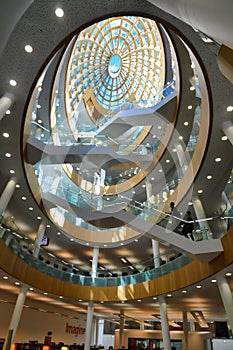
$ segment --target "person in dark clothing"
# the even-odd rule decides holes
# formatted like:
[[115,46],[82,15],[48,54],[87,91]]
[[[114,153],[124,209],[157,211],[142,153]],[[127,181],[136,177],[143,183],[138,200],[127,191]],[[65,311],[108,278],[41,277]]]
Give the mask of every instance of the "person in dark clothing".
[[173,218],[172,217],[172,221],[173,231],[179,233],[180,233],[181,222],[179,218],[180,218],[181,215],[180,214],[179,210],[175,207],[175,203],[174,202],[170,202],[170,207],[171,211],[170,215],[171,214]]
[[183,226],[182,231],[181,233],[187,238],[189,238],[189,235],[187,234],[190,234],[190,238],[193,240],[194,240],[192,232],[194,228],[193,219],[191,216],[191,212],[187,210],[186,215],[184,218],[185,221]]

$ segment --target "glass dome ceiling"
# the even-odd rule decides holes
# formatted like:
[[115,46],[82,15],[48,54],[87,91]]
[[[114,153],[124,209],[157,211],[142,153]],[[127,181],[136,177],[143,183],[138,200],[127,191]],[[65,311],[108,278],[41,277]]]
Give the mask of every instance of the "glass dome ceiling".
[[68,67],[66,85],[68,110],[74,111],[88,90],[92,90],[96,103],[101,105],[105,110],[113,110],[121,105],[130,101],[134,102],[140,107],[150,107],[155,105],[160,98],[159,92],[163,88],[165,67],[164,60],[163,45],[157,25],[153,20],[146,18],[131,16],[115,17],[96,23],[82,31],[75,42]]

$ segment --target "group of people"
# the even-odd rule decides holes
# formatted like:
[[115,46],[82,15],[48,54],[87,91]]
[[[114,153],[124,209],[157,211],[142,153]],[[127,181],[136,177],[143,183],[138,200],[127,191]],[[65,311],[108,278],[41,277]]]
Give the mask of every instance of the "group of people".
[[174,232],[178,233],[186,237],[187,238],[192,238],[190,239],[194,240],[193,232],[194,226],[194,221],[191,215],[191,211],[187,211],[185,216],[184,216],[183,220],[181,220],[181,216],[179,210],[175,207],[175,203],[171,201],[170,206],[171,211],[170,213],[172,216],[172,220],[173,228]]

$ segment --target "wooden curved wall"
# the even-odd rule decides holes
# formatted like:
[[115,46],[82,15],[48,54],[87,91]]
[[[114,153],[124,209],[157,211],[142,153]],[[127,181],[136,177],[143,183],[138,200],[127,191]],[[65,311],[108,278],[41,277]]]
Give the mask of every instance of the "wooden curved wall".
[[233,262],[233,226],[230,231],[222,238],[222,242],[224,250],[221,254],[209,263],[202,263],[198,261],[193,262],[174,272],[151,281],[149,281],[133,285],[114,287],[93,287],[77,285],[56,279],[43,273],[28,265],[11,251],[1,239],[0,243],[0,268],[10,275],[13,276],[25,284],[52,294],[59,295],[76,299],[82,299],[86,301],[92,300],[97,301],[111,301],[130,300],[155,296],[171,292],[188,286],[196,283],[220,271]]

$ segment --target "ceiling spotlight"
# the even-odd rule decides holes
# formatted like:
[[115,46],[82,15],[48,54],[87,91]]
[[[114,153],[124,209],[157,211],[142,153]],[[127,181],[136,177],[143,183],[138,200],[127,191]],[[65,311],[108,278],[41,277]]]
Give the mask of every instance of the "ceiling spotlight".
[[222,142],[223,141],[225,141],[229,138],[225,135],[221,137]]
[[17,82],[16,81],[12,79],[12,80],[9,81],[9,84],[12,86],[16,86],[17,84]]
[[197,285],[196,288],[199,289],[201,288],[201,285]]
[[25,46],[25,50],[27,53],[31,53],[33,50],[33,49],[31,45],[27,45]]
[[227,277],[231,276],[233,274],[229,272],[225,274]]
[[186,107],[190,110],[193,108],[192,105],[188,105],[190,106]]
[[192,85],[190,88],[190,91],[194,91],[195,89],[194,85],[193,87]]
[[8,109],[5,114],[8,115],[12,114],[11,113],[10,109],[9,111]]
[[233,106],[229,105],[226,110],[229,112],[233,111]]
[[212,179],[212,176],[211,175],[207,175],[206,177],[208,180]]
[[64,12],[62,8],[57,8],[55,11],[56,16],[60,18],[64,16]]
[[11,174],[15,174],[15,170],[11,169],[10,172]]
[[11,154],[7,152],[6,154],[5,152],[5,156],[8,158],[12,157],[11,156]]
[[5,132],[3,133],[3,137],[8,138],[9,138],[9,134]]
[[187,122],[188,121],[184,122],[184,126],[188,126],[190,124]]
[[220,156],[219,158],[218,156],[216,159],[215,157],[215,162],[220,162],[221,160]]
[[216,279],[212,279],[211,281],[212,283],[216,283],[218,281]]
[[185,294],[188,292],[186,290],[182,290],[182,293]]
[[201,189],[197,191],[199,194],[203,193],[203,190]]

